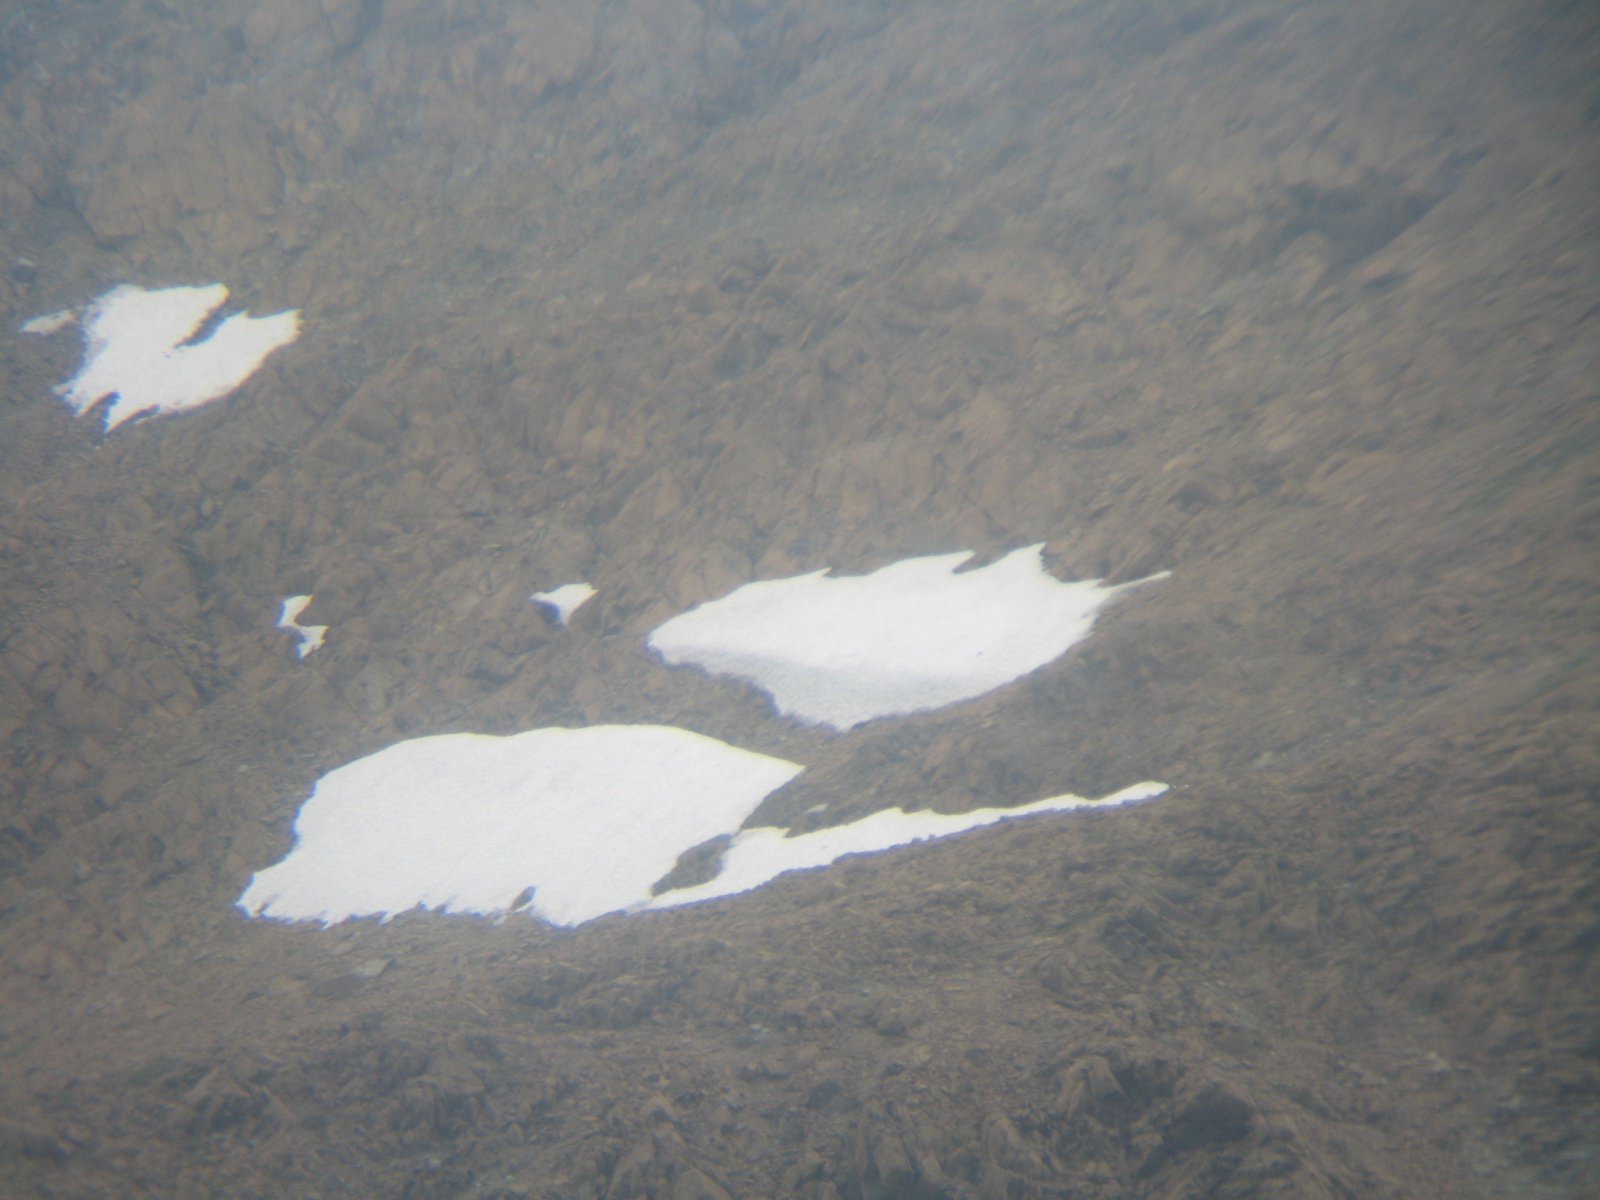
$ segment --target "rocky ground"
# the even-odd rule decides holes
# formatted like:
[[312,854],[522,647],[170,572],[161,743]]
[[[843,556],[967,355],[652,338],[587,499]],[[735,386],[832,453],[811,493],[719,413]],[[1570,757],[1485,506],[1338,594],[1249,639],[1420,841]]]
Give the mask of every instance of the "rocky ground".
[[[1600,783],[1600,370],[1600,22],[1584,3],[1061,2],[224,0],[206,5],[36,0],[0,15],[0,375],[0,1183],[15,1196],[894,1198],[1580,1196],[1600,1191],[1596,788]],[[409,735],[606,721],[671,722],[809,766],[759,814],[765,821],[848,820],[892,803],[952,811],[1162,778],[1174,791],[1151,807],[1038,819],[782,880],[748,897],[568,930],[420,914],[320,929],[246,922],[231,904],[253,872],[283,856],[293,815],[319,773]],[[987,556],[1040,541],[1061,578],[1173,574],[1118,605],[1080,649],[979,702],[837,736],[783,721],[751,690],[653,662],[642,640],[664,618],[750,579],[968,548]],[[74,337],[22,337],[20,323],[122,283],[227,283],[254,313],[301,308],[306,332],[228,400],[103,436],[51,396],[79,361]],[[302,664],[275,622],[280,598],[310,591],[329,645]],[[582,577],[601,591],[563,632],[527,604],[528,593]]]

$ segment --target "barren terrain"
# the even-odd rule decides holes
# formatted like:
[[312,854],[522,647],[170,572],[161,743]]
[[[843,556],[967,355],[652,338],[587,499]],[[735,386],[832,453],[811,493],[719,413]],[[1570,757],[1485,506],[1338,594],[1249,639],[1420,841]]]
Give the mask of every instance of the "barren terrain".
[[[1029,1200],[1128,1197],[1573,1197],[1600,1193],[1600,861],[1600,18],[1585,3],[728,0],[227,0],[27,1],[0,13],[0,1185],[14,1196]],[[322,928],[247,921],[232,904],[252,875],[287,852],[293,816],[319,774],[410,735],[608,722],[668,722],[808,766],[757,815],[798,828],[898,805],[956,811],[1164,779],[1174,790],[1152,806],[1038,818],[782,879],[748,896],[566,929],[420,913]],[[1087,643],[981,700],[840,734],[778,718],[758,692],[654,660],[643,639],[666,618],[750,580],[970,548],[985,560],[1038,541],[1061,579],[1173,574],[1111,608]],[[230,398],[104,435],[54,398],[82,347],[18,327],[119,284],[227,283],[253,313],[300,308],[306,331]],[[308,592],[329,644],[303,662],[274,623],[281,598]],[[528,594],[584,578],[600,591],[561,631]]]

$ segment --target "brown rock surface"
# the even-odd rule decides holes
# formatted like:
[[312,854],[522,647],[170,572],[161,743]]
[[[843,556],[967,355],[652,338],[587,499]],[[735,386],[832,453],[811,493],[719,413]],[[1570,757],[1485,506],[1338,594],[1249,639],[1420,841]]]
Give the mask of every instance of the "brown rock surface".
[[[1585,5],[948,3],[240,0],[206,6],[69,1],[0,15],[0,309],[7,330],[115,284],[226,283],[255,312],[302,308],[306,333],[225,401],[102,436],[50,395],[77,363],[74,338],[0,334],[0,1186],[7,1195],[834,1198],[1585,1196],[1600,1190],[1595,798],[1600,782],[1600,433],[1600,131],[1594,79],[1600,24]],[[321,772],[408,735],[606,721],[671,722],[808,765],[758,815],[804,828],[898,805],[955,810],[1164,778],[1174,791],[1152,807],[1032,821],[779,881],[748,897],[568,930],[417,914],[320,930],[248,923],[231,904],[253,872],[282,856],[297,806]],[[1064,659],[977,702],[834,736],[779,720],[749,688],[655,663],[642,641],[658,621],[748,579],[1041,542],[1061,578],[1173,576],[1128,598]],[[303,663],[275,622],[282,597],[311,591],[329,644]],[[565,631],[548,626],[526,595],[583,577],[600,589]]]

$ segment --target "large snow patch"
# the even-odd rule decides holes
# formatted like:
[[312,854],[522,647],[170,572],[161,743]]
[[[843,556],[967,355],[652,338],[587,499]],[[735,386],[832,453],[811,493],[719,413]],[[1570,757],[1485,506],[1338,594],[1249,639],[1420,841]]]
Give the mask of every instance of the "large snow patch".
[[321,778],[295,820],[296,845],[282,861],[258,873],[236,903],[250,915],[328,923],[363,915],[389,916],[416,907],[491,915],[518,908],[532,887],[531,912],[553,924],[575,925],[613,911],[642,908],[651,898],[650,886],[670,872],[682,851],[738,829],[766,795],[799,773],[800,766],[676,728],[661,726],[598,726],[580,729],[540,729],[505,737],[460,733],[408,740],[336,769]]
[[1097,611],[1124,588],[1101,586],[1100,580],[1063,584],[1043,569],[1042,544],[1019,549],[984,568],[957,572],[972,554],[963,552],[905,560],[860,577],[831,577],[826,570],[795,577],[749,584],[666,622],[650,635],[649,644],[669,664],[689,664],[751,682],[771,695],[781,713],[844,730],[876,718],[935,709],[989,692],[1052,661],[1090,632]]

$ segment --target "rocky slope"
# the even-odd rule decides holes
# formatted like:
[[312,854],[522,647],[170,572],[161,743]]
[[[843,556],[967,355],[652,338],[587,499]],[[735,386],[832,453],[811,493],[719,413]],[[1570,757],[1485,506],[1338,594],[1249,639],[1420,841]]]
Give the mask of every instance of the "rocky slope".
[[[481,0],[235,0],[199,7],[60,0],[0,17],[0,313],[7,329],[117,284],[225,283],[256,313],[300,307],[307,332],[230,399],[103,437],[50,395],[78,363],[73,339],[0,334],[0,1174],[12,1195],[736,1198],[1578,1196],[1597,1188],[1597,629],[1600,25],[1584,4],[870,3],[656,0],[518,5]],[[760,815],[768,821],[847,820],[895,803],[951,811],[1164,778],[1175,790],[1155,807],[1037,820],[796,877],[744,898],[569,930],[416,914],[322,930],[247,923],[231,906],[247,879],[286,851],[294,811],[319,773],[409,735],[604,721],[666,721],[809,765]],[[1086,645],[1009,688],[956,708],[834,736],[777,719],[752,691],[653,662],[642,640],[663,619],[749,579],[966,548],[988,557],[1041,540],[1061,577],[1173,575],[1111,611]],[[274,623],[280,598],[309,591],[330,643],[303,664]],[[601,591],[564,632],[547,625],[527,594],[584,577]]]

